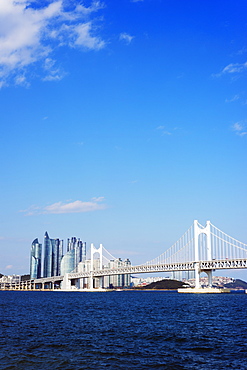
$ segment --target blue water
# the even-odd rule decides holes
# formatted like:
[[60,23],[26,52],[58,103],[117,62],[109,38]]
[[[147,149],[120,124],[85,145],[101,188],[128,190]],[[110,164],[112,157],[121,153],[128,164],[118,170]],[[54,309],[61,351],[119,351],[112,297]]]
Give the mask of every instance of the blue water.
[[247,294],[183,294],[164,292],[119,292],[97,293],[38,292],[0,291],[0,369],[8,370],[15,369],[21,370],[58,369],[74,370],[89,369],[124,369],[167,369],[171,370],[192,369],[214,370],[219,369],[247,369]]

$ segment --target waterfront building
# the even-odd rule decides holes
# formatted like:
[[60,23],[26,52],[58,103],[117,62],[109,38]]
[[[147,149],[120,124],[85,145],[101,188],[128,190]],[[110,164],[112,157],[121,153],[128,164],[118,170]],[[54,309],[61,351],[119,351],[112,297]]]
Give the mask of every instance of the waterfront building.
[[86,258],[86,243],[81,241],[78,237],[78,240],[76,237],[72,237],[72,238],[67,240],[67,253],[62,257],[61,264],[61,275],[63,276],[67,273],[69,273],[73,271],[77,271],[79,263],[84,262],[85,262]]
[[44,238],[44,258],[43,273],[43,277],[50,277],[53,275],[51,274],[52,268],[52,241],[49,237],[48,233],[46,231]]
[[[113,275],[104,277],[104,281],[103,283],[104,287],[112,288],[123,287],[129,287],[131,284],[131,278],[130,274],[121,274],[117,275]],[[131,266],[131,263],[129,259],[125,259],[123,262],[121,258],[119,258],[114,260],[110,260],[108,264],[108,265],[104,267],[107,268],[114,269],[122,267]]]
[[[129,259],[123,261],[119,258],[114,260],[110,260],[107,264],[101,265],[100,257],[93,259],[93,264],[90,258],[79,263],[77,267],[76,272],[90,272],[93,268],[93,270],[108,269],[114,269],[127,266],[131,266],[131,263]],[[106,288],[131,287],[131,274],[119,274],[117,275],[105,276],[102,278],[94,278],[94,288],[98,288],[101,287]],[[79,284],[77,288],[86,288],[90,287],[89,278],[83,278]]]
[[53,251],[52,264],[53,262],[52,269],[52,276],[60,276],[61,274],[61,262],[63,255],[63,240],[57,239],[55,239],[55,248],[54,246]]
[[60,269],[63,253],[63,241],[58,239],[51,239],[46,231],[44,238],[44,260],[43,273],[43,277],[59,276],[61,273],[61,267]]
[[19,284],[21,281],[21,275],[3,275],[0,279],[0,283]]
[[75,267],[75,249],[71,249],[73,250],[68,251],[63,257],[61,261],[61,275],[63,276],[67,273],[74,271]]
[[182,281],[183,273],[182,271],[173,271],[172,274],[172,278],[175,280]]
[[42,277],[41,276],[41,265],[42,247],[42,243],[41,245],[38,241],[38,238],[36,238],[33,242],[31,246],[30,261],[30,279],[34,279]]

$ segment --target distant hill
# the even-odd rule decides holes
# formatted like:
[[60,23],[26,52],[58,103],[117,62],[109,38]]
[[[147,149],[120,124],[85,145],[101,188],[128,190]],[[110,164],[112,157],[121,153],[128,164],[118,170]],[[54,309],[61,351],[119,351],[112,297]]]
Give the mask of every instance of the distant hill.
[[147,285],[140,288],[138,289],[144,289],[142,290],[149,289],[154,289],[158,290],[162,289],[167,290],[174,290],[180,288],[185,287],[185,284],[182,282],[177,280],[167,279],[163,279],[165,280],[158,281]]
[[237,278],[234,282],[226,284],[224,284],[224,287],[231,289],[247,289],[247,283],[245,281],[238,279]]

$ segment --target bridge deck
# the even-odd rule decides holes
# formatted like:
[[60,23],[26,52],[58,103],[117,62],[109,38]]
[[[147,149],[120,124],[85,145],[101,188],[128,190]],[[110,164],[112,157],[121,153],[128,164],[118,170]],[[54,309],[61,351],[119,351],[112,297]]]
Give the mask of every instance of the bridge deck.
[[[183,262],[181,263],[174,263],[151,265],[128,266],[115,269],[109,269],[95,270],[91,272],[84,272],[70,273],[68,276],[69,279],[87,278],[92,276],[94,277],[98,277],[116,275],[124,274],[143,273],[167,272],[180,271],[191,271],[195,270],[195,266],[197,262]],[[238,269],[247,268],[247,259],[227,259],[223,260],[198,261],[200,271],[208,270],[229,269]]]
[[[86,278],[97,278],[105,276],[128,274],[153,273],[158,272],[188,271],[194,271],[197,267],[201,272],[209,270],[236,269],[240,269],[247,268],[247,259],[226,259],[224,260],[215,260],[207,261],[191,262],[171,263],[165,264],[147,265],[129,266],[112,269],[93,270],[93,271],[84,272],[68,273],[68,280]],[[43,278],[20,282],[19,284],[15,283],[0,283],[0,289],[12,286],[16,288],[26,288],[31,285],[37,284],[41,284],[61,282],[64,278],[64,276],[54,276],[50,277]]]

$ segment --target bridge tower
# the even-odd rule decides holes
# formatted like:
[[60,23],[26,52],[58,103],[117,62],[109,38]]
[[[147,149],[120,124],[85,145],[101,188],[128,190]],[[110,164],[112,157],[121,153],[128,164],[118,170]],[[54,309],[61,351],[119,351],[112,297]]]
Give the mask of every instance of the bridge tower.
[[[94,261],[94,254],[97,253],[99,254],[99,264],[97,267],[97,269],[102,270],[103,268],[103,246],[101,243],[99,248],[96,248],[92,242],[91,244],[91,266],[90,270],[91,274],[90,279],[90,289],[93,289],[93,279]],[[100,277],[100,287],[102,287],[103,283],[103,277]]]
[[[208,260],[212,260],[211,238],[210,229],[210,225],[211,225],[210,221],[206,221],[206,225],[204,228],[200,227],[198,221],[194,219],[194,243],[195,263],[195,286],[196,288],[200,288],[200,280],[199,282],[200,277],[200,273],[202,272],[199,267],[199,254],[200,250],[199,241],[199,235],[202,234],[206,235],[207,259]],[[208,270],[204,272],[206,272],[208,276],[208,284],[211,288],[212,284],[212,270]]]

